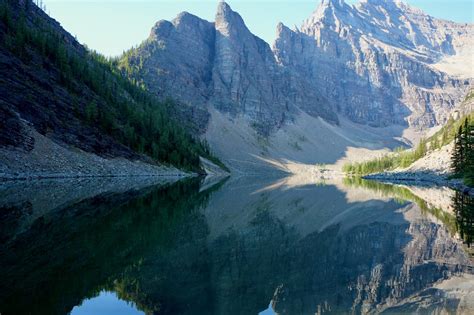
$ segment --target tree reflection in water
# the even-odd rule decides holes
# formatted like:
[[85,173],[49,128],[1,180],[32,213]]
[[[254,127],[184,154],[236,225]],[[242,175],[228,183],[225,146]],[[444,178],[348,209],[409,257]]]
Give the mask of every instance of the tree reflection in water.
[[474,198],[468,195],[461,192],[457,192],[453,198],[453,203],[455,211],[456,219],[456,227],[459,232],[460,236],[469,248],[473,244],[474,232]]
[[[113,292],[122,300],[132,301],[137,308],[147,314],[257,314],[269,306],[278,314],[314,314],[318,309],[322,313],[376,313],[384,309],[397,313],[417,312],[421,304],[427,312],[454,310],[461,302],[433,286],[437,283],[472,272],[472,265],[456,240],[450,236],[461,229],[464,240],[472,241],[472,218],[458,221],[456,215],[434,208],[407,188],[354,179],[346,181],[345,185],[368,188],[370,199],[348,203],[345,192],[332,185],[280,191],[276,190],[255,193],[256,188],[268,186],[255,180],[231,181],[204,189],[199,179],[168,185],[118,193],[104,193],[46,214],[36,220],[26,232],[12,236],[11,230],[4,230],[0,247],[0,311],[4,314],[66,314],[85,299],[93,297],[104,291]],[[19,208],[27,205],[19,204],[4,210],[10,213],[29,213]],[[464,203],[459,215],[464,219],[467,209]],[[422,213],[441,219],[435,222]]]

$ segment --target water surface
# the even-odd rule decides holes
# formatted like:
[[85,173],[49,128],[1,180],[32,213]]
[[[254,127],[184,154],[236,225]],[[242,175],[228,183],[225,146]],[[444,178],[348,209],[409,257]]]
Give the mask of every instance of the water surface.
[[194,179],[177,182],[132,180],[51,181],[0,186],[0,271],[0,313],[5,314],[288,314],[392,313],[433,312],[470,313],[474,311],[474,281],[471,245],[473,233],[473,204],[471,199],[444,188],[423,188],[394,186],[353,179],[322,183],[298,182],[286,179],[233,178],[221,181]]

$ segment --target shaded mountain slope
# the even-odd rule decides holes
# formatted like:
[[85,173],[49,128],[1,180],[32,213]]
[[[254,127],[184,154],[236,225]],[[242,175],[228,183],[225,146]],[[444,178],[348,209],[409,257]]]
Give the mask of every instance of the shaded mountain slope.
[[130,160],[139,160],[153,164],[162,163],[171,164],[187,170],[200,171],[199,155],[210,156],[207,148],[187,133],[183,127],[170,118],[169,108],[174,106],[171,101],[159,103],[142,90],[118,74],[105,58],[84,48],[56,22],[30,1],[8,0],[0,3],[0,119],[2,123],[0,130],[0,145],[2,150],[28,152],[35,148],[36,132],[64,148],[94,154],[106,159],[121,157]]

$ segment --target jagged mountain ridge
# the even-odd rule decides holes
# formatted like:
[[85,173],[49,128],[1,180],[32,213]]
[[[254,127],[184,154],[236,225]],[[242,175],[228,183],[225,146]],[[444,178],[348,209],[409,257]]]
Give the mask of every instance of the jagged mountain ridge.
[[150,37],[139,47],[128,52],[121,62],[121,66],[132,72],[136,79],[144,82],[150,91],[156,95],[163,98],[172,96],[193,109],[187,112],[195,112],[201,110],[210,104],[220,110],[234,115],[243,114],[251,119],[255,127],[265,134],[281,126],[289,116],[298,112],[298,106],[314,105],[307,111],[334,123],[338,121],[336,114],[330,107],[328,102],[308,86],[303,93],[289,80],[285,70],[278,63],[270,46],[264,41],[251,33],[238,13],[234,12],[226,2],[219,2],[215,24],[185,12],[172,21],[160,21],[153,27]]
[[[458,77],[436,70],[436,64],[445,58],[467,53],[474,33],[472,24],[459,24],[433,18],[399,1],[381,0],[366,0],[352,7],[339,0],[323,0],[317,9],[299,30],[291,30],[282,24],[277,25],[277,38],[272,48],[249,31],[240,15],[232,10],[226,2],[220,2],[214,24],[187,13],[181,13],[173,22],[161,21],[156,24],[149,38],[141,46],[127,53],[125,60],[136,79],[143,81],[150,91],[161,97],[173,96],[183,103],[183,110],[193,113],[205,111],[208,104],[233,115],[244,114],[259,131],[267,133],[282,126],[301,110],[314,117],[321,117],[336,124],[340,115],[355,122],[375,126],[400,124],[420,128],[427,128],[444,123],[472,80]],[[196,114],[187,117],[196,120]]]
[[470,82],[439,71],[435,68],[435,64],[447,56],[465,53],[465,48],[473,37],[474,29],[472,25],[455,23],[432,18],[421,11],[400,1],[382,0],[365,0],[352,7],[339,0],[324,0],[313,14],[303,24],[300,31],[292,31],[280,25],[278,29],[279,35],[274,46],[278,60],[285,66],[296,72],[304,71],[315,87],[321,82],[325,82],[320,91],[330,102],[341,106],[341,112],[355,122],[378,125],[401,124],[406,120],[410,126],[426,128],[445,123],[450,112],[461,99]]

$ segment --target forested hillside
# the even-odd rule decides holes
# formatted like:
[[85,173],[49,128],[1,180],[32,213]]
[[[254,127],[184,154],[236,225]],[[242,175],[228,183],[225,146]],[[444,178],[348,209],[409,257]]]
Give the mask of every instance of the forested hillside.
[[[430,137],[426,139],[422,139],[415,149],[406,149],[400,148],[391,153],[376,159],[358,163],[349,163],[344,165],[343,169],[345,173],[355,175],[364,175],[392,170],[398,168],[406,168],[429,153],[453,142],[455,138],[460,139],[457,135],[464,127],[465,121],[473,121],[474,117],[474,111],[455,120],[451,117],[446,124],[440,130]],[[465,98],[468,99],[470,94]]]
[[30,0],[2,0],[0,4],[0,116],[3,125],[0,131],[0,147],[13,147],[31,150],[34,145],[34,140],[27,132],[28,126],[55,141],[106,157],[124,157],[130,159],[151,159],[160,163],[171,164],[185,170],[201,171],[199,156],[207,157],[219,163],[217,159],[211,157],[208,146],[188,133],[183,122],[178,123],[170,116],[169,111],[174,105],[172,100],[159,102],[152,97],[142,88],[132,83],[120,74],[105,57],[82,46],[55,21],[48,16]]

